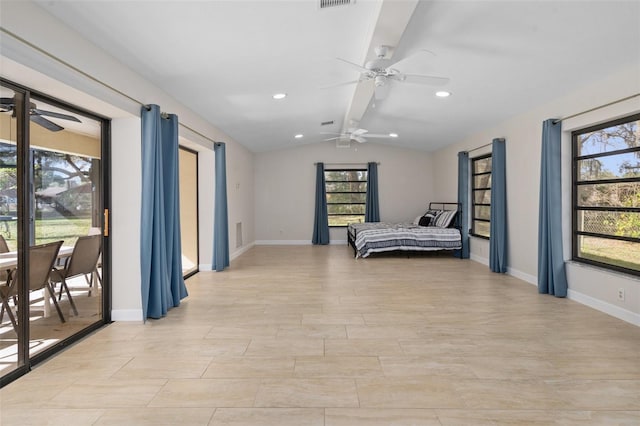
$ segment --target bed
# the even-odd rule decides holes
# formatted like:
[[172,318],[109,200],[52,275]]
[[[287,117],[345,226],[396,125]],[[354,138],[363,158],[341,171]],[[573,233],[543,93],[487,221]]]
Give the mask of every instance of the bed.
[[459,204],[453,203],[431,202],[426,213],[412,223],[395,223],[377,222],[349,224],[347,228],[349,245],[353,248],[355,257],[365,258],[374,253],[397,251],[425,251],[456,250],[462,248],[462,242],[459,223]]

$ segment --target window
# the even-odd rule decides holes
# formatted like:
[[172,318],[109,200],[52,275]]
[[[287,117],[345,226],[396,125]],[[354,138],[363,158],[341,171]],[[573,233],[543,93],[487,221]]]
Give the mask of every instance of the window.
[[640,275],[640,113],[632,116],[584,129],[572,133],[573,160],[573,260],[594,264],[616,270]]
[[344,227],[351,223],[365,222],[365,210],[367,183],[367,169],[344,169],[342,170],[325,170],[325,177],[328,217],[329,227]]
[[490,222],[491,200],[491,180],[492,160],[491,153],[483,156],[471,159],[472,169],[472,223],[471,234],[478,237],[486,238],[490,238]]

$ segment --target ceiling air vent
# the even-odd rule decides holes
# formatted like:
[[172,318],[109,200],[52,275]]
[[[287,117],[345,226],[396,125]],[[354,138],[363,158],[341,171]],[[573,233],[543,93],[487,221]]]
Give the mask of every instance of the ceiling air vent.
[[319,8],[321,9],[338,6],[344,6],[352,4],[356,3],[355,2],[355,0],[318,0],[319,2]]
[[321,122],[321,126],[325,126],[334,124],[334,121],[333,120],[329,121]]
[[339,148],[350,148],[350,138],[346,137],[340,137],[340,138],[336,140],[336,147]]

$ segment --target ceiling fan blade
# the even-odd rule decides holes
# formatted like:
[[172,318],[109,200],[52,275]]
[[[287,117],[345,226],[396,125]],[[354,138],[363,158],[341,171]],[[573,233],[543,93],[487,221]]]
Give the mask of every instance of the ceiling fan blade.
[[359,136],[356,136],[352,135],[351,139],[356,141],[360,143],[364,143],[368,141],[363,137]]
[[338,60],[348,65],[355,70],[361,73],[369,74],[371,71],[366,68],[362,66],[349,61],[345,60],[341,58],[335,58]]
[[352,131],[351,132],[352,135],[357,136],[361,136],[365,135],[368,131],[365,129],[364,129],[359,128]]
[[36,115],[47,116],[51,117],[56,118],[73,121],[77,122],[81,122],[77,117],[70,115],[37,109],[33,109],[32,108],[31,113]]
[[0,112],[10,112],[14,111],[15,105],[14,98],[0,98]]
[[361,80],[357,79],[359,80],[356,80],[340,83],[324,86],[320,87],[320,89],[326,89],[344,86],[355,84],[359,83]]
[[409,59],[415,56],[420,55],[427,54],[432,56],[436,56],[437,55],[433,52],[429,50],[425,49],[419,49],[415,51],[414,51],[406,56],[398,59],[389,65],[388,68],[390,68],[397,64]]
[[4,98],[0,98],[0,106],[5,107],[13,107],[15,104],[14,98],[6,98],[2,97]]
[[392,138],[390,135],[386,134],[373,134],[367,133],[366,137],[369,138]]
[[401,74],[394,78],[395,79],[408,83],[429,85],[434,86],[439,86],[447,84],[450,80],[449,78],[433,76],[422,75],[406,74]]
[[35,123],[51,131],[56,132],[64,129],[64,128],[50,121],[39,115],[34,114],[30,116],[30,120]]
[[340,139],[343,137],[341,136],[336,136],[338,137],[327,138],[329,139],[324,139],[324,141],[328,141]]

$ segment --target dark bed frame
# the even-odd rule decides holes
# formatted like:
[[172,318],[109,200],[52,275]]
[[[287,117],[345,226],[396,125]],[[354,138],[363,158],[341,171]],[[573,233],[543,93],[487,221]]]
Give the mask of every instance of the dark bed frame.
[[[448,211],[453,210],[450,206],[455,206],[455,209],[457,212],[454,219],[454,223],[453,227],[461,231],[461,204],[452,202],[430,202],[427,210],[446,210]],[[347,229],[348,246],[349,244],[354,251],[354,257],[357,257],[357,250],[355,245],[355,241],[352,237]],[[466,242],[462,241],[463,247]]]

